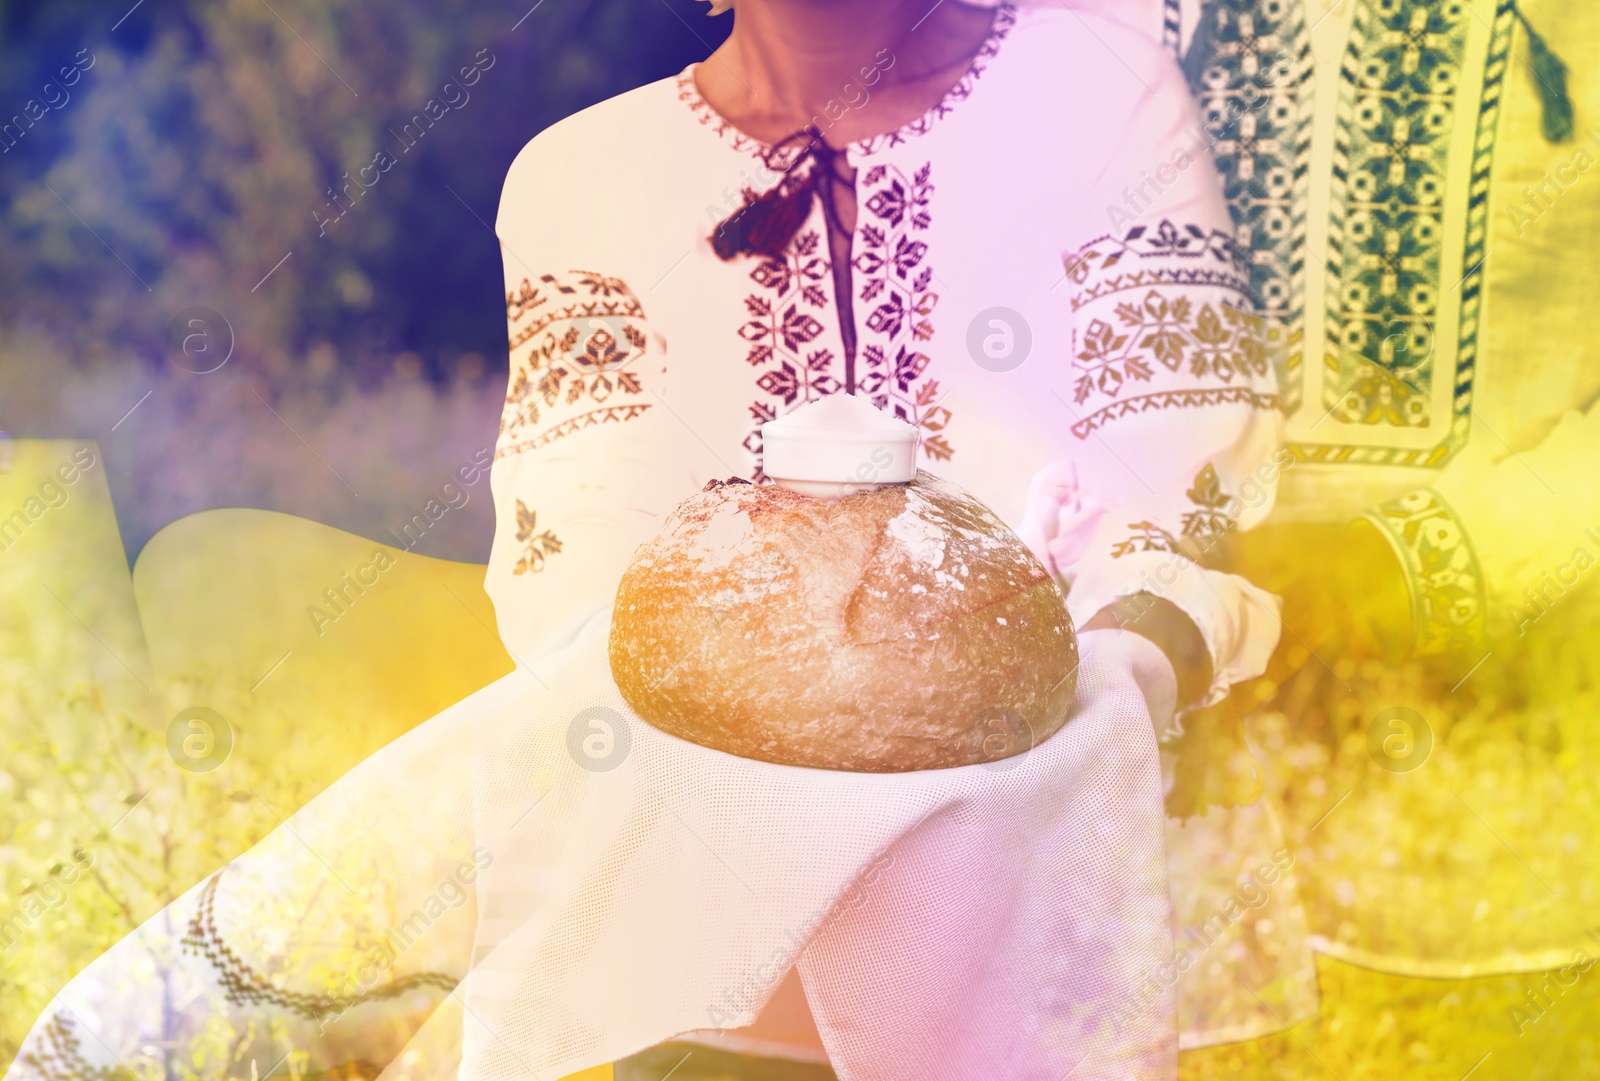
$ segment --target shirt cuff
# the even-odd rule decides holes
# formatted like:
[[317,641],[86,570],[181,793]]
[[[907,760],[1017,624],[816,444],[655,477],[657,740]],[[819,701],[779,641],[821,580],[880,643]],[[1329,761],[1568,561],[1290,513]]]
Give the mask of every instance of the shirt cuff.
[[1080,628],[1100,610],[1120,598],[1143,592],[1160,597],[1180,608],[1194,623],[1208,647],[1213,664],[1213,681],[1204,696],[1189,708],[1202,708],[1221,702],[1232,686],[1263,674],[1280,637],[1281,624],[1281,599],[1239,576],[1203,568],[1185,557],[1166,551],[1135,552],[1109,561],[1079,567],[1068,594],[1068,606],[1075,625]]
[[1487,601],[1484,575],[1466,528],[1447,501],[1432,489],[1422,489],[1377,506],[1364,516],[1390,543],[1402,567],[1411,601],[1415,656],[1436,655],[1469,646],[1485,638]]

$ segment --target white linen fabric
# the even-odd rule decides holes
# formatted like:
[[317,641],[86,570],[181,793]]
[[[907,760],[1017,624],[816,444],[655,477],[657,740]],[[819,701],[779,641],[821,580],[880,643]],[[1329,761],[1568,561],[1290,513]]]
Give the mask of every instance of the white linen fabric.
[[[606,616],[593,618],[570,646],[483,689],[367,760],[259,845],[91,965],[64,992],[27,1040],[12,1076],[62,1079],[137,1060],[226,1018],[275,1028],[291,1046],[384,1062],[383,1038],[406,1008],[422,1018],[447,991],[459,1003],[462,1079],[552,1078],[613,1060],[690,1030],[746,1025],[796,965],[834,1068],[842,1079],[1151,1078],[1174,1075],[1177,1038],[1171,993],[1128,1000],[1173,953],[1162,847],[1159,764],[1143,693],[1121,664],[1102,660],[1088,636],[1075,715],[1054,737],[1027,753],[992,765],[877,776],[773,765],[713,751],[654,730],[629,711],[608,676]],[[330,996],[322,959],[284,949],[279,902],[286,893],[313,898],[316,926],[349,926],[374,906],[392,913],[382,939],[393,954],[380,986],[369,973],[361,998]],[[469,876],[472,905],[440,905],[441,883]],[[597,730],[612,740],[600,749],[574,740]]]

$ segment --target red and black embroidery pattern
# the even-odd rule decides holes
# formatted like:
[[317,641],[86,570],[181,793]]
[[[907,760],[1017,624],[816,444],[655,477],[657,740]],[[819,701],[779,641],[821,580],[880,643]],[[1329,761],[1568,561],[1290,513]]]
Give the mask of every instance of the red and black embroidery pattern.
[[703,99],[694,83],[692,65],[677,76],[676,83],[678,100],[688,106],[701,126],[708,128],[715,136],[728,142],[735,150],[756,154],[763,153],[768,148],[766,144],[742,133]]
[[939,382],[926,377],[930,359],[924,348],[933,336],[932,314],[937,302],[926,236],[931,226],[932,168],[926,163],[909,175],[894,165],[875,165],[860,175],[857,192],[858,220],[852,264],[856,312],[863,312],[854,386],[848,386],[836,352],[822,343],[837,312],[832,302],[832,267],[816,227],[800,232],[782,259],[763,259],[749,273],[758,290],[745,298],[747,320],[738,332],[748,344],[747,361],[761,371],[756,383],[766,396],[751,403],[752,428],[743,445],[757,458],[753,477],[762,481],[760,425],[810,401],[840,391],[855,392],[922,429],[922,450],[931,458],[946,460],[954,453],[945,432],[951,412],[940,404]]
[[1107,403],[1073,426],[1079,438],[1115,419],[1156,409],[1196,407],[1235,402],[1275,409],[1278,397],[1270,389],[1271,371],[1265,339],[1265,323],[1250,309],[1248,275],[1237,245],[1228,233],[1164,221],[1155,227],[1133,226],[1121,237],[1104,236],[1087,243],[1065,261],[1067,275],[1072,284],[1074,396],[1077,405]]
[[[1017,21],[1016,8],[1009,4],[1002,4],[997,8],[988,34],[962,78],[924,115],[897,130],[853,143],[850,148],[856,159],[872,156],[887,148],[903,145],[912,137],[926,134],[972,94],[975,85],[1000,51],[1001,45]],[[678,100],[687,106],[701,125],[738,151],[761,156],[771,147],[767,144],[743,133],[705,101],[695,84],[692,65],[678,76],[675,82]],[[824,117],[815,117],[812,122],[821,129]]]
[[1079,419],[1071,427],[1072,434],[1081,440],[1115,420],[1144,413],[1176,408],[1206,408],[1226,404],[1241,404],[1260,410],[1277,410],[1283,407],[1278,393],[1259,393],[1245,386],[1164,391],[1127,397]]
[[756,384],[771,400],[758,399],[749,406],[754,426],[742,445],[755,456],[754,480],[766,480],[761,468],[761,425],[800,405],[843,389],[843,384],[833,372],[834,352],[816,343],[827,329],[823,320],[833,314],[827,284],[832,270],[818,231],[807,228],[796,236],[782,259],[762,259],[748,275],[759,288],[745,298],[747,321],[739,328],[738,335],[748,343],[747,362],[761,371]]
[[33,1047],[19,1055],[17,1061],[34,1072],[41,1081],[136,1081],[137,1075],[124,1065],[106,1066],[93,1066],[82,1052],[83,1043],[73,1018],[57,1012],[45,1026]]
[[866,314],[860,357],[865,372],[858,388],[878,406],[922,428],[922,449],[929,457],[946,461],[954,453],[944,432],[949,420],[949,410],[939,405],[939,381],[922,378],[931,360],[921,347],[934,336],[931,315],[940,297],[931,289],[933,271],[928,262],[929,245],[924,237],[931,224],[931,163],[926,163],[909,177],[894,165],[874,165],[862,174],[857,195],[864,219],[858,226],[857,249],[852,266],[859,286],[858,299]]
[[537,286],[527,277],[506,299],[513,375],[504,406],[496,459],[534,449],[588,427],[630,420],[650,408],[649,403],[624,399],[643,393],[637,361],[647,353],[648,340],[642,328],[645,313],[637,298],[623,280],[585,271],[571,271],[563,275],[540,274]]

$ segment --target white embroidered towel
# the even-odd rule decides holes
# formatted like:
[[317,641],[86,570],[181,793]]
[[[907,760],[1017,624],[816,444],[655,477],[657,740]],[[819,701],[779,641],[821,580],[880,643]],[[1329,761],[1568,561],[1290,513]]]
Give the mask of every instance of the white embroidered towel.
[[[796,965],[834,1068],[844,1081],[1125,1079],[1175,1076],[1176,1038],[1171,993],[1130,1009],[1128,993],[1174,955],[1165,878],[1160,773],[1150,720],[1133,677],[1085,648],[1075,715],[1055,736],[1024,754],[991,765],[901,774],[859,774],[773,765],[729,756],[659,732],[632,715],[612,684],[605,650],[609,618],[594,618],[571,646],[472,695],[363,763],[206,886],[198,887],[105,955],[62,992],[55,1011],[94,1031],[76,1053],[97,1062],[103,1049],[131,1062],[158,1029],[173,1036],[157,1005],[178,1001],[197,1027],[218,1011],[239,1017],[310,1010],[320,1038],[362,1042],[373,990],[418,972],[456,971],[463,1027],[460,1078],[478,1081],[549,1079],[617,1059],[688,1031],[748,1025],[791,967]],[[273,925],[305,910],[321,925],[338,905],[392,912],[387,965],[359,972],[343,1006],[317,999],[315,950],[285,948],[298,927]],[[164,994],[129,995],[159,954],[183,969]],[[318,909],[274,907],[274,896],[323,881]],[[175,947],[187,928],[192,941],[228,944],[229,958]],[[24,1051],[49,1048],[48,1016]],[[468,881],[477,904],[455,907],[459,881]],[[259,987],[299,987],[299,1000]]]

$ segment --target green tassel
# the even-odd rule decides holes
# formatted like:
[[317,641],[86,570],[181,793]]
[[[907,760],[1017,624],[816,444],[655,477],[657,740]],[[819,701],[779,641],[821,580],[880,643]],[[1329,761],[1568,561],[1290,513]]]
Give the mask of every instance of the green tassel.
[[1567,85],[1567,66],[1534,29],[1519,8],[1514,8],[1516,16],[1523,26],[1528,38],[1532,73],[1542,101],[1542,128],[1545,138],[1551,142],[1561,142],[1571,138],[1574,128],[1574,112]]
[[1204,4],[1188,50],[1183,56],[1181,64],[1192,93],[1197,94],[1201,91],[1201,82],[1205,69],[1215,57],[1217,38],[1215,25],[1219,14],[1214,4]]

